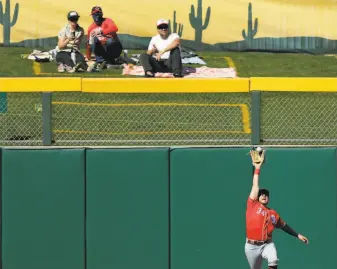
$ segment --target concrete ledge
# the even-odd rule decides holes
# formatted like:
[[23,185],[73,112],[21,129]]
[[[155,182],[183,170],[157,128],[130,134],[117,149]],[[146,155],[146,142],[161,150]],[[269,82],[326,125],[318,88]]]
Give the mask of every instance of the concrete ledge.
[[54,77],[50,78],[0,78],[0,92],[66,92],[70,91],[75,92],[73,91],[80,92],[81,90],[81,78],[59,78]]
[[250,80],[250,91],[271,91],[276,92],[274,91],[287,92],[337,92],[337,78],[284,78],[272,77],[268,78],[252,77]]
[[232,92],[249,92],[249,78],[225,79],[201,79],[163,78],[153,78],[149,79],[145,78],[140,79],[116,78],[82,78],[82,92],[114,93],[197,93]]

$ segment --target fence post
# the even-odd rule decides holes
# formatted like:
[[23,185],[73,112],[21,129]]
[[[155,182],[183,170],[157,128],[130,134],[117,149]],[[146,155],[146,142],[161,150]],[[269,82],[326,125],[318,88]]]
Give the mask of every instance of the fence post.
[[260,131],[261,125],[260,119],[261,101],[261,92],[259,91],[252,91],[252,135],[251,137],[252,141],[252,145],[256,145],[260,144],[261,140],[261,129]]
[[7,111],[7,93],[1,92],[0,93],[0,113],[6,113]]
[[43,126],[43,146],[51,146],[52,144],[52,96],[51,92],[44,92],[42,98],[42,106]]

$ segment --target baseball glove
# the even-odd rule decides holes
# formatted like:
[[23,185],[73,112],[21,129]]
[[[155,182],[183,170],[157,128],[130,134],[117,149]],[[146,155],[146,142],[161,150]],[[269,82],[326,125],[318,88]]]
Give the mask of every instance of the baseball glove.
[[252,158],[253,163],[262,163],[260,162],[264,161],[264,152],[262,151],[258,151],[254,149],[253,148],[250,152],[250,154]]

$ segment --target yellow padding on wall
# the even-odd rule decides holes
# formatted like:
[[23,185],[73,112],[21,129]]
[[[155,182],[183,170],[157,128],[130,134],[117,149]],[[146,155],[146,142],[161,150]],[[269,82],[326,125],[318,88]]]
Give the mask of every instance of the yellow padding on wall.
[[337,92],[337,78],[283,78],[271,77],[233,78],[206,79],[198,78],[125,78],[75,78],[53,77],[37,78],[33,77],[27,78],[13,78],[0,78],[0,92],[79,92],[116,93],[213,93],[220,92],[224,93],[229,92],[269,91],[290,92]]
[[58,92],[74,91],[81,92],[81,78],[48,78],[0,78],[0,92],[53,92],[60,91]]
[[337,78],[280,78],[274,77],[268,78],[252,77],[250,80],[250,91],[280,91],[284,92],[288,91],[311,92],[337,92]]
[[152,78],[148,79],[144,78],[139,79],[137,78],[133,79],[123,78],[82,78],[82,91],[85,92],[114,93],[186,93],[207,92],[205,93],[214,92],[249,92],[249,78],[222,79],[197,79],[175,78]]

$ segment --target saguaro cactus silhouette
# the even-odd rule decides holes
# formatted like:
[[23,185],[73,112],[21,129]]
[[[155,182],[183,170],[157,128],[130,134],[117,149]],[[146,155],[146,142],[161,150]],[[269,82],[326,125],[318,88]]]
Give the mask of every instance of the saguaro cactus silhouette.
[[16,3],[14,11],[14,13],[12,21],[11,22],[11,18],[10,11],[11,13],[10,6],[10,0],[6,0],[5,12],[3,12],[3,1],[0,1],[0,24],[4,25],[3,26],[3,42],[4,46],[10,45],[10,28],[14,26],[16,24],[18,16],[19,9],[19,5],[20,4]]
[[254,23],[254,28],[253,30],[252,15],[252,5],[253,4],[249,3],[248,8],[248,24],[247,35],[245,30],[242,30],[242,35],[244,39],[248,44],[249,47],[253,46],[252,45],[253,38],[254,38],[258,31],[258,20],[256,17]]
[[208,27],[210,19],[211,12],[211,8],[209,6],[207,9],[206,16],[204,24],[203,21],[202,14],[203,16],[202,7],[202,0],[198,0],[197,15],[195,15],[195,10],[194,5],[191,5],[191,12],[189,13],[189,17],[191,25],[195,30],[195,43],[196,41],[198,47],[200,47],[202,43],[202,31],[203,31]]
[[169,19],[169,27],[170,33],[176,33],[181,37],[182,37],[183,29],[183,24],[177,23],[176,20],[176,11],[174,11],[173,16],[173,30],[171,27],[171,22]]

